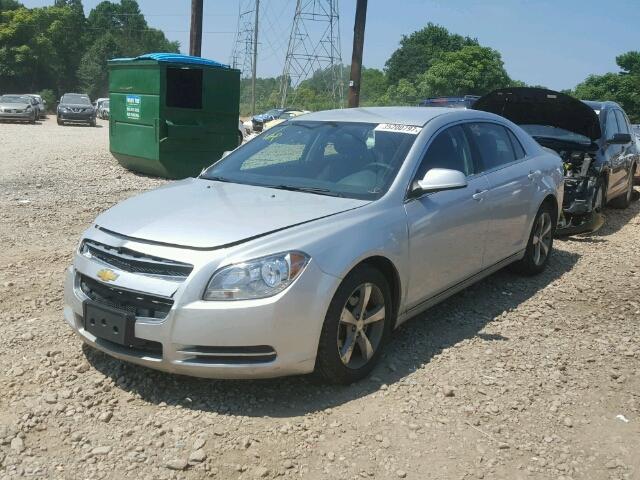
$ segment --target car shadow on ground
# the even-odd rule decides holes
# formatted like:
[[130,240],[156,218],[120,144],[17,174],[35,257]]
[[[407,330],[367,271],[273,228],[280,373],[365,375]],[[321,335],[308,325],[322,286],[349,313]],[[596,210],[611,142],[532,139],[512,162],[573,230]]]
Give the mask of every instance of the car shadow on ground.
[[484,333],[483,328],[505,312],[515,308],[570,270],[578,260],[579,255],[556,248],[546,271],[535,277],[523,277],[504,270],[496,273],[402,325],[394,333],[379,364],[368,379],[349,386],[324,385],[314,381],[313,376],[303,376],[265,380],[238,381],[201,379],[168,374],[119,361],[85,345],[83,351],[88,361],[98,370],[113,380],[117,388],[139,395],[144,400],[154,404],[178,405],[183,408],[229,415],[264,416],[283,418],[299,416],[337,406],[377,391],[384,385],[392,385],[418,369],[444,350],[476,336],[486,343],[509,341],[508,337],[498,333]]
[[95,128],[104,128],[104,126],[99,124],[97,124],[93,126],[89,124],[81,123],[64,123],[63,125],[59,125],[59,126],[68,127],[76,127]]

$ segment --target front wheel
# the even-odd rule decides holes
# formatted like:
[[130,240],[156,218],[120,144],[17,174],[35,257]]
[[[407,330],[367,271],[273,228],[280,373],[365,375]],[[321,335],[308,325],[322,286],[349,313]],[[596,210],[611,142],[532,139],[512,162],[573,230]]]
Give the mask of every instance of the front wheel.
[[553,242],[556,227],[554,219],[554,212],[549,204],[543,203],[539,209],[536,215],[525,252],[524,256],[521,260],[514,264],[515,269],[520,273],[527,275],[533,275],[541,273],[546,267],[550,256],[552,252]]
[[347,384],[360,380],[368,375],[380,357],[383,345],[388,337],[392,327],[394,316],[389,284],[379,270],[367,265],[361,265],[347,275],[334,295],[325,318],[319,344],[316,361],[316,373],[329,383]]

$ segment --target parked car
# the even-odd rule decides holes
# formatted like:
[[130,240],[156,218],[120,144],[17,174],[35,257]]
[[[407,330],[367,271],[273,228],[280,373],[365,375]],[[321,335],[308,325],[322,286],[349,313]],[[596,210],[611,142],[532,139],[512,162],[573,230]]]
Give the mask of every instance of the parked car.
[[38,118],[38,111],[37,104],[34,106],[34,99],[26,95],[13,95],[9,94],[0,96],[0,120],[23,121],[35,123]]
[[97,112],[99,111],[103,103],[109,100],[109,98],[107,97],[100,97],[93,102],[93,105]]
[[255,132],[261,132],[265,123],[271,120],[277,119],[287,109],[281,108],[275,108],[267,111],[262,114],[254,115],[251,119],[253,130]]
[[305,110],[286,110],[276,119],[265,122],[263,126],[263,130],[267,130],[289,119],[302,115],[306,114],[311,112]]
[[43,98],[39,95],[35,94],[28,94],[26,95],[30,97],[36,101],[37,109],[38,107],[38,112],[37,119],[41,118],[46,116],[46,100],[42,99]]
[[[523,87],[497,90],[479,99],[474,105],[474,109],[499,114],[519,125],[543,146],[556,151],[563,160],[565,173],[565,190],[560,232],[564,234],[580,233],[592,230],[598,223],[598,214],[606,204],[624,209],[631,203],[634,173],[640,163],[640,153],[632,137],[627,116],[619,105],[613,102],[581,101],[562,93],[544,89]],[[532,174],[538,172],[534,167]]]
[[462,97],[437,97],[425,99],[418,104],[418,106],[425,107],[434,107],[457,108],[471,108],[473,105],[480,97],[475,95],[466,95]]
[[92,126],[96,126],[96,110],[91,103],[88,95],[76,93],[67,93],[62,96],[57,108],[57,121],[58,125],[63,125],[67,123],[87,123]]
[[[631,125],[634,136],[636,147],[640,153],[640,125],[636,124],[632,125]],[[634,184],[640,185],[640,169],[637,165],[636,167],[635,176],[634,180],[635,180]]]
[[105,119],[109,119],[110,115],[110,104],[108,99],[100,104],[100,106],[98,110],[98,116],[102,119],[107,120]]
[[69,325],[86,343],[114,357],[156,369],[201,377],[252,378],[316,372],[329,382],[348,383],[363,378],[372,370],[391,331],[404,321],[510,263],[526,274],[541,273],[549,262],[562,193],[563,172],[560,157],[543,149],[523,130],[500,116],[468,110],[407,107],[328,110],[293,118],[241,146],[203,172],[199,177],[175,182],[124,201],[99,216],[82,237],[71,267],[66,271],[64,314]]

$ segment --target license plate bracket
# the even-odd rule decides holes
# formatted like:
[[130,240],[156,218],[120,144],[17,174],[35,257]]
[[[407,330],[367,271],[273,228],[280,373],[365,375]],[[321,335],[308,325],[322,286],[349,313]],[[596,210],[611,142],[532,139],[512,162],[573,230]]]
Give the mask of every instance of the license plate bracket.
[[97,337],[103,339],[125,346],[136,345],[135,330],[135,316],[131,313],[86,301],[83,305],[83,312],[84,326],[85,330]]

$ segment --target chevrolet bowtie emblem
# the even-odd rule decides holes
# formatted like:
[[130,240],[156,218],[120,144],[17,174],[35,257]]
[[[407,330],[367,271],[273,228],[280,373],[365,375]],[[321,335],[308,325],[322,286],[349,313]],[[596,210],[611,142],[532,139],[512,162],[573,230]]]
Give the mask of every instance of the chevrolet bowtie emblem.
[[108,282],[114,281],[120,276],[112,270],[110,269],[102,269],[97,272],[97,277],[103,281]]

